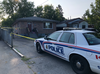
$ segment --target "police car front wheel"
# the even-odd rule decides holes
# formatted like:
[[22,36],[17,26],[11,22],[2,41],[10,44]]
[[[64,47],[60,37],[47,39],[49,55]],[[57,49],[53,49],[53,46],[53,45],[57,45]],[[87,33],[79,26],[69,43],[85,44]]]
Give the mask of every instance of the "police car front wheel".
[[42,53],[43,52],[39,43],[36,44],[36,49],[38,53]]
[[78,55],[75,55],[71,57],[70,62],[73,70],[78,74],[89,74],[90,71],[91,73],[90,68],[88,62],[86,61],[87,60],[82,57]]

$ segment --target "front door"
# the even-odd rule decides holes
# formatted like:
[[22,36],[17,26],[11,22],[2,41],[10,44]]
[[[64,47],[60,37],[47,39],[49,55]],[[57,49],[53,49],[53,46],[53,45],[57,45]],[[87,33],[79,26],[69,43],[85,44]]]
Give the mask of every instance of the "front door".
[[32,24],[30,23],[28,23],[28,27],[30,32],[32,31]]

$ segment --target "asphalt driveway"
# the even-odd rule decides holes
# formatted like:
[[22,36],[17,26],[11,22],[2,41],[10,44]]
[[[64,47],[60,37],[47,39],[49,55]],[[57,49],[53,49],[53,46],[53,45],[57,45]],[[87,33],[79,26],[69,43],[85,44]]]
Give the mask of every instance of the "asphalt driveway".
[[[26,62],[35,73],[36,71],[36,74],[75,74],[75,73],[72,69],[69,62],[63,60],[53,56],[47,53],[39,54],[36,52],[36,49],[33,44],[33,41],[21,38],[18,38],[13,40],[14,46],[15,48],[28,58],[32,58],[30,60]],[[32,62],[30,65],[29,62]]]
[[[35,74],[76,74],[72,69],[69,62],[63,60],[53,56],[47,53],[39,54],[36,52],[36,48],[34,46],[33,41],[27,39],[21,38],[16,38],[13,40],[14,46],[15,48],[24,55],[28,58],[31,58],[29,60],[25,62],[30,68],[34,73],[35,71]],[[93,74],[95,73],[90,73]]]

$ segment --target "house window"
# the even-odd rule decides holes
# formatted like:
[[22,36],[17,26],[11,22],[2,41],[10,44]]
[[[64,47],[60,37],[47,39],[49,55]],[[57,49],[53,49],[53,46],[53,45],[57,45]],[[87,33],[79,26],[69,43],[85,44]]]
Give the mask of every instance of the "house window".
[[44,22],[44,27],[42,28],[47,29],[52,29],[53,27],[52,23],[46,22],[45,24]]

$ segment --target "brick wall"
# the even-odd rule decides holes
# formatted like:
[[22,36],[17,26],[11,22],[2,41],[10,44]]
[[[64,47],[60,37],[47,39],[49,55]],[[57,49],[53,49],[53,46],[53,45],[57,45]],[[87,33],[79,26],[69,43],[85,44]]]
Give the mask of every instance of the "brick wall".
[[[44,29],[43,27],[45,22],[31,22],[32,26],[32,29],[37,28],[39,34],[49,34],[55,31],[56,31],[56,23],[51,23],[53,24],[53,28],[51,29]],[[27,34],[26,27],[28,27],[28,22],[19,22],[15,24],[14,27],[19,29],[14,29],[14,33],[22,34],[24,34],[22,35]]]
[[41,34],[49,34],[55,31],[56,31],[56,23],[53,23],[53,28],[51,29],[45,29],[43,28],[44,24],[44,22],[33,22],[33,27],[36,28],[37,28],[38,32]]
[[27,22],[19,22],[19,26],[20,30],[19,29],[19,34],[26,34],[26,32]]

